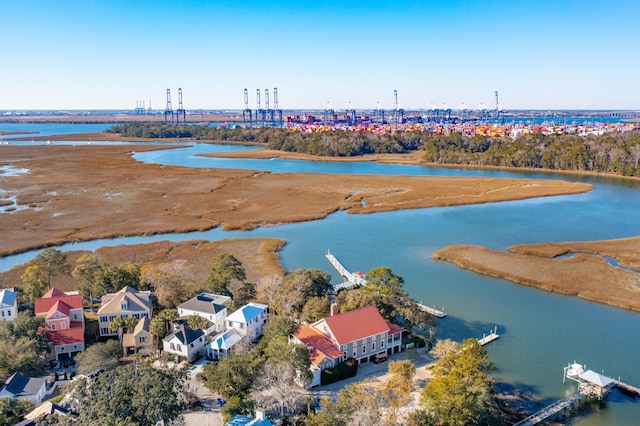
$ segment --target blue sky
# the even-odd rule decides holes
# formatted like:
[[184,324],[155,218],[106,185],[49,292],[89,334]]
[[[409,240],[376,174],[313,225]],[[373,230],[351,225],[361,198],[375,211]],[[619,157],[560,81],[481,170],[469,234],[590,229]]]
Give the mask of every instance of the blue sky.
[[263,90],[278,87],[280,108],[323,109],[328,100],[335,109],[344,109],[350,101],[355,109],[393,108],[393,90],[398,90],[399,106],[409,109],[446,105],[457,109],[463,102],[474,109],[481,103],[494,107],[494,91],[499,91],[501,106],[506,109],[640,109],[640,0],[526,1],[322,1],[125,1],[1,0],[0,5],[0,110],[37,109],[133,109],[139,99],[156,109],[165,109],[167,87],[172,91],[173,108],[177,108],[177,90],[182,87],[185,109],[243,109],[243,89],[249,89],[249,107],[256,107],[256,89]]

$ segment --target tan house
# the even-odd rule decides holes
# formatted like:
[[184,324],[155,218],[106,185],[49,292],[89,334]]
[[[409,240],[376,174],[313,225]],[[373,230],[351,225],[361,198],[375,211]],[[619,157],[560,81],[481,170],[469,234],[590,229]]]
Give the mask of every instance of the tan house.
[[150,298],[150,291],[139,291],[129,286],[125,286],[116,293],[111,293],[103,296],[101,306],[98,311],[99,325],[99,333],[101,337],[108,336],[118,336],[118,330],[111,330],[109,325],[112,320],[117,317],[124,319],[128,317],[132,317],[139,321],[142,317],[150,319],[152,315],[152,306]]
[[124,334],[122,340],[123,354],[126,356],[139,351],[143,353],[146,353],[153,343],[153,337],[149,331],[149,323],[150,321],[148,317],[140,318],[133,331]]

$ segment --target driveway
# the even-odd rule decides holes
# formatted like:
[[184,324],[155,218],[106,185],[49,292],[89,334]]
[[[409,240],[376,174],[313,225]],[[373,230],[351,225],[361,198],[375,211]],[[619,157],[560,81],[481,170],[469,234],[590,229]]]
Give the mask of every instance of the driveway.
[[216,402],[216,395],[209,391],[204,385],[202,381],[198,380],[198,374],[201,373],[205,365],[209,363],[206,359],[201,359],[189,368],[189,379],[187,383],[187,389],[197,396],[202,405],[203,411],[184,414],[185,425],[190,426],[198,426],[202,425],[215,426],[223,426],[222,416],[220,412],[220,408]]

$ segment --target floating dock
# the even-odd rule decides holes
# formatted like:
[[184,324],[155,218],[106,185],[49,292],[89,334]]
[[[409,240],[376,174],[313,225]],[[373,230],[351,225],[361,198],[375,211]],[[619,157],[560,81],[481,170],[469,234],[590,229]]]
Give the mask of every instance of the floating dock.
[[478,343],[482,346],[484,346],[496,340],[501,336],[497,334],[497,325],[488,335],[484,335],[484,333],[482,339],[478,339]]
[[442,311],[438,310],[434,307],[430,307],[425,305],[421,303],[417,303],[420,308],[420,309],[430,314],[439,318],[443,318],[447,316],[448,315],[444,312],[444,308],[443,306]]

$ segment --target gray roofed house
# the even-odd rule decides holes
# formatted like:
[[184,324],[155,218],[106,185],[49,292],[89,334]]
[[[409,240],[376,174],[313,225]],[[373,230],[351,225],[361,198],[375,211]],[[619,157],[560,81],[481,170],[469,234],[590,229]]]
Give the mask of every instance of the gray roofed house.
[[100,336],[113,336],[117,335],[117,331],[109,329],[109,322],[116,317],[125,318],[130,316],[139,319],[146,317],[150,319],[152,315],[152,307],[149,291],[139,291],[129,286],[125,286],[116,293],[107,294],[102,297],[102,304],[98,311]]
[[206,331],[209,333],[223,331],[225,320],[227,316],[227,307],[223,304],[232,299],[226,296],[202,292],[196,296],[177,306],[179,316],[182,318],[192,316],[201,316],[209,321],[214,325]]
[[196,329],[192,329],[185,325],[183,327],[163,339],[163,348],[164,352],[176,355],[187,359],[187,362],[192,362],[197,358],[206,354],[206,342],[204,330]]
[[16,317],[17,313],[17,299],[16,294],[13,289],[5,288],[0,291],[0,320],[12,320]]
[[0,398],[6,397],[13,399],[25,399],[30,401],[34,404],[39,404],[44,399],[46,392],[46,378],[32,378],[24,376],[19,373],[15,373],[7,379],[0,389]]

